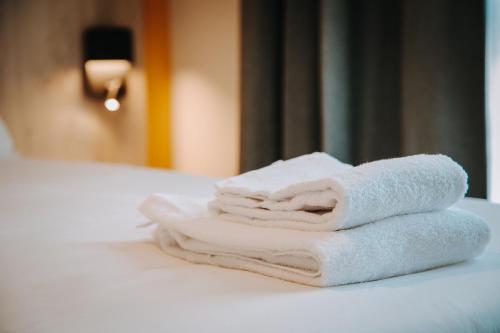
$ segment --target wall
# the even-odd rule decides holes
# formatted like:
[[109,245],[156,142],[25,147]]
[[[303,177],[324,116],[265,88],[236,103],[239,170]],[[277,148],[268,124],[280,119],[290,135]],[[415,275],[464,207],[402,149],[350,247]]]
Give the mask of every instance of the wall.
[[488,199],[495,202],[500,203],[500,3],[495,0],[487,0],[486,31],[486,80],[487,132],[488,162]]
[[[146,120],[145,79],[143,71],[142,0],[7,0],[0,3],[0,111],[14,137],[17,149],[26,156],[71,160],[92,160],[139,164],[146,162]],[[238,172],[239,133],[239,0],[170,0],[169,25],[170,34],[172,98],[172,132],[173,168],[187,173],[220,176],[232,175]],[[134,30],[136,62],[128,81],[129,90],[118,113],[104,111],[101,101],[88,98],[83,92],[81,70],[82,63],[81,33],[84,28],[94,24],[118,24],[130,26]]]
[[[145,119],[144,76],[142,69],[142,5],[140,0],[8,0],[0,2],[0,114],[5,120],[14,138],[17,150],[26,155],[35,157],[74,160],[92,160],[142,164],[145,160]],[[81,69],[82,63],[81,34],[84,28],[94,24],[116,24],[129,26],[133,29],[136,40],[135,46],[136,62],[128,81],[129,89],[121,110],[111,114],[103,108],[102,101],[87,98],[83,92]]]
[[173,134],[174,168],[189,173],[216,176],[227,176],[238,172],[239,128],[239,0],[213,0],[209,1],[189,0],[171,0],[170,12],[171,16],[172,84],[172,126]]

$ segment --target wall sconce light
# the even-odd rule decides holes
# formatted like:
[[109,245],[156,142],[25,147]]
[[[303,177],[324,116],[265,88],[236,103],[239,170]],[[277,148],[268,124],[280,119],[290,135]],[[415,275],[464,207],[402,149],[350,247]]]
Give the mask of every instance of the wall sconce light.
[[107,110],[112,111],[117,111],[120,107],[120,99],[125,92],[125,83],[126,77],[131,68],[133,59],[132,42],[132,33],[130,29],[121,27],[101,26],[87,28],[84,33],[84,76],[86,89],[90,95],[104,99],[104,105]]

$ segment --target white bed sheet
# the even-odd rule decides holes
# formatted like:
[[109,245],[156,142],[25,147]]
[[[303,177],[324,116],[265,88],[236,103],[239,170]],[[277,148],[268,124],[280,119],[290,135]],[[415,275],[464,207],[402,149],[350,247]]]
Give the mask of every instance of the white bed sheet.
[[500,206],[475,199],[466,199],[458,205],[484,216],[490,223],[493,238],[484,253],[474,261],[416,274],[361,284],[319,289],[295,284],[247,272],[192,264],[165,255],[150,241],[150,230],[134,228],[145,220],[135,209],[150,192],[169,192],[204,195],[212,192],[213,179],[187,176],[158,170],[100,164],[79,164],[18,159],[0,162],[0,332],[318,332],[500,332]]

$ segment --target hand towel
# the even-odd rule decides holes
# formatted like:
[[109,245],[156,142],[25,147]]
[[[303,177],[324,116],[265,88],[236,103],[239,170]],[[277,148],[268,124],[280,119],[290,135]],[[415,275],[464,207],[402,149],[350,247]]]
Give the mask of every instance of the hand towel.
[[211,207],[220,211],[227,220],[261,226],[317,231],[330,231],[350,228],[395,215],[424,212],[445,209],[463,197],[467,189],[467,175],[461,166],[445,155],[419,155],[375,161],[353,167],[346,165],[323,153],[315,153],[287,161],[281,161],[268,167],[223,180],[216,184],[217,190],[216,199],[209,203]]
[[[206,210],[206,200],[170,195],[153,195],[141,205],[140,210],[144,215],[159,223],[155,233],[160,246],[166,253],[191,262],[245,270],[307,285],[323,287],[375,280],[421,271],[466,260],[474,257],[482,251],[489,238],[489,228],[481,218],[471,213],[452,208],[439,211],[391,217],[352,229],[333,232],[311,232],[285,229],[263,228],[224,221]],[[193,215],[193,206],[199,215]]]

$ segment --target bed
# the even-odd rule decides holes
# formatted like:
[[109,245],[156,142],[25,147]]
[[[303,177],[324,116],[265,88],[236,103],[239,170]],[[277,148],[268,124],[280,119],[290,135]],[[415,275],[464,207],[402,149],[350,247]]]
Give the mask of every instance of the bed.
[[0,160],[0,332],[328,332],[500,332],[500,206],[480,199],[465,199],[457,205],[475,212],[488,220],[492,233],[491,241],[483,254],[473,261],[420,273],[378,281],[331,288],[312,288],[242,271],[192,264],[164,255],[151,240],[151,229],[135,227],[147,220],[135,209],[147,195],[153,192],[172,192],[182,194],[210,194],[215,179],[182,175],[178,173],[145,168],[92,163],[53,162],[14,157]]

